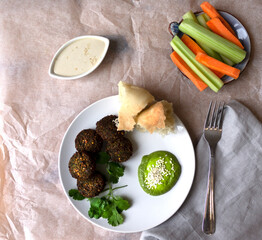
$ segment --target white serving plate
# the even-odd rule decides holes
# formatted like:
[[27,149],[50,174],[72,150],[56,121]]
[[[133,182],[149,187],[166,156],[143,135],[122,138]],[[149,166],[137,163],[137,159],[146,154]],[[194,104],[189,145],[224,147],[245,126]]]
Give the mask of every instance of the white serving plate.
[[[88,200],[77,201],[68,196],[69,189],[76,189],[76,179],[72,178],[68,169],[68,163],[71,157],[76,152],[74,141],[76,136],[81,130],[90,128],[95,129],[97,121],[106,116],[112,114],[117,115],[119,107],[118,96],[112,96],[96,102],[85,109],[75,118],[67,130],[62,141],[59,154],[59,175],[65,194],[73,207],[86,219],[96,225],[111,231],[130,233],[131,232],[138,232],[152,228],[162,223],[176,213],[187,197],[193,181],[195,170],[195,158],[194,149],[189,135],[183,123],[175,115],[176,124],[174,133],[164,136],[156,133],[152,134],[143,132],[136,130],[126,135],[131,141],[134,149],[132,157],[126,162],[122,164],[126,167],[124,175],[114,187],[119,186],[128,185],[127,187],[116,190],[114,194],[122,196],[130,201],[131,207],[123,213],[125,219],[123,224],[115,227],[108,224],[106,219],[92,219],[88,216],[89,204]],[[181,166],[181,175],[175,186],[168,192],[159,196],[153,196],[149,195],[143,191],[139,184],[137,170],[143,156],[158,150],[165,150],[175,154]]]

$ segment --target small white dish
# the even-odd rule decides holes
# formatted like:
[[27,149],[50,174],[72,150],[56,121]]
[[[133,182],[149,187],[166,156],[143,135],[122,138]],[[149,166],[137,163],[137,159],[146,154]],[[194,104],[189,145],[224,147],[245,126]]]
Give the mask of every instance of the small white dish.
[[[80,36],[70,40],[60,47],[58,50],[55,54],[51,62],[49,69],[49,75],[54,78],[65,80],[72,80],[80,78],[86,76],[92,72],[100,65],[104,58],[107,52],[109,45],[109,39],[108,39],[104,37],[91,35],[87,35],[85,36]],[[54,69],[55,69],[56,62],[61,53],[71,45],[80,40],[84,40],[85,39],[96,40],[100,42],[102,41],[104,43],[104,47],[96,60],[97,60],[94,65],[85,71],[77,75],[67,76],[69,75],[64,75],[56,73]]]

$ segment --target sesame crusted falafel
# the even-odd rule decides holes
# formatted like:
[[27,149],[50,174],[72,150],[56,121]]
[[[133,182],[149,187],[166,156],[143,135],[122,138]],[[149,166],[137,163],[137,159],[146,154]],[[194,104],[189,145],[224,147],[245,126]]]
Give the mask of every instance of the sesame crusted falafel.
[[96,172],[88,179],[84,180],[77,180],[77,187],[79,191],[83,196],[87,198],[91,198],[96,196],[104,189],[105,185],[105,180],[103,176],[100,173]]
[[117,131],[116,123],[117,117],[116,115],[109,115],[104,117],[96,123],[96,129],[97,133],[101,136],[103,140],[107,140],[116,138],[124,135],[124,131]]
[[108,141],[106,148],[106,152],[110,155],[112,161],[117,162],[124,162],[128,160],[131,156],[133,152],[133,149],[131,141],[127,138],[125,137],[119,137],[112,140]]
[[69,171],[70,173],[73,178],[82,179],[87,179],[92,175],[94,174],[96,166],[95,160],[93,158],[91,154],[84,152],[76,152],[70,159],[68,166],[69,167]]
[[92,129],[84,129],[86,130],[82,130],[77,136],[75,140],[75,147],[79,152],[83,151],[94,152],[98,152],[101,150],[103,143],[103,142],[102,138],[98,135],[96,131]]

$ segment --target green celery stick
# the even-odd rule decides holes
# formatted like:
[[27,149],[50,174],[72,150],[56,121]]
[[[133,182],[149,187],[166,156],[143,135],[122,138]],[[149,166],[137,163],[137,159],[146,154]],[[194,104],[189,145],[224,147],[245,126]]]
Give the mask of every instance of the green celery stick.
[[197,41],[198,45],[210,56],[220,61],[223,61],[221,56],[216,52],[205,44],[203,42]]
[[211,18],[205,13],[202,14],[206,21],[206,22],[210,20]]
[[190,11],[189,11],[183,15],[182,19],[185,20],[186,19],[190,19],[197,23],[198,23],[198,21],[195,15],[192,11],[191,9]]
[[180,56],[195,73],[214,91],[217,92],[223,85],[223,81],[219,78],[209,69],[195,59],[195,55],[182,41],[178,36],[175,36],[170,43],[175,52]]
[[220,55],[224,63],[226,63],[226,64],[231,66],[235,65],[235,63],[226,57],[222,55]]
[[[217,53],[205,44],[204,43],[200,41],[196,41],[199,46],[210,56],[220,61],[222,61],[222,59],[218,53]],[[183,16],[183,20],[188,19],[190,19],[199,24],[200,23],[198,19],[199,16],[196,17],[194,13],[191,11],[188,12]],[[204,21],[207,28],[206,22],[205,19]]]
[[220,54],[221,54],[228,58],[232,61],[236,63],[243,61],[246,55],[246,51],[245,51],[238,46],[231,42],[214,33],[200,25],[189,19],[186,19],[182,21],[182,22],[179,26],[179,30],[187,34],[193,38],[197,41],[200,41],[205,44],[212,49]]
[[[202,47],[205,52],[206,50],[206,53],[210,56],[216,58],[218,60],[222,61],[228,65],[233,66],[234,64],[234,62],[233,62],[229,59],[222,55],[220,55],[211,49],[209,48],[207,48],[207,50],[204,49],[204,47]],[[197,16],[197,19],[200,25],[201,25],[207,29],[209,29],[209,28],[206,23],[206,22],[210,20],[210,17],[205,13],[203,14],[201,14]],[[211,50],[209,53],[209,49]],[[218,57],[218,58],[216,57],[217,55]]]
[[197,16],[197,21],[198,19],[199,24],[207,29],[209,29],[209,28],[206,23],[206,18],[205,20],[204,14],[201,14]]
[[[205,43],[199,43],[198,41],[198,44],[202,46],[203,50],[210,56],[218,60],[223,62],[223,60],[222,56],[209,47],[204,44]],[[197,21],[198,19],[199,24],[207,29],[209,29],[209,28],[206,23],[208,21],[205,19],[210,19],[208,15],[204,13],[205,14],[201,14],[197,16]]]

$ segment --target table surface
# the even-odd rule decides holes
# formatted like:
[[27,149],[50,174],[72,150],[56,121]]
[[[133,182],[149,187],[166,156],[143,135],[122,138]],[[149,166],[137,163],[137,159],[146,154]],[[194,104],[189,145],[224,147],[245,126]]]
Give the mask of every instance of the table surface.
[[[103,0],[97,1],[19,1],[0,1],[0,112],[1,116],[0,157],[0,238],[12,239],[106,239],[139,239],[141,233],[126,234],[110,232],[95,226],[82,218],[71,206],[63,192],[58,175],[58,152],[64,134],[69,125],[79,112],[95,101],[118,93],[117,85],[120,80],[146,88],[159,99],[165,99],[173,103],[174,110],[187,128],[195,146],[201,134],[206,113],[210,100],[223,100],[227,102],[234,98],[244,104],[262,121],[261,105],[262,101],[262,2],[258,0],[248,0],[241,2],[234,0],[209,1],[218,9],[226,10],[239,19],[246,28],[251,38],[252,50],[250,62],[240,78],[226,85],[217,93],[207,90],[200,92],[179,72],[170,59],[171,48],[169,44],[171,37],[168,31],[169,22],[180,21],[182,14],[190,10],[199,12],[202,1],[182,1],[178,0],[160,1],[118,0],[111,2]],[[49,78],[48,69],[52,58],[57,49],[68,40],[81,35],[98,35],[106,37],[110,40],[109,50],[103,62],[96,71],[86,77],[71,82]]]

